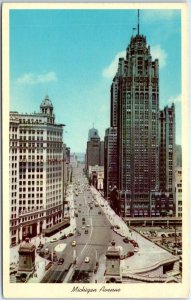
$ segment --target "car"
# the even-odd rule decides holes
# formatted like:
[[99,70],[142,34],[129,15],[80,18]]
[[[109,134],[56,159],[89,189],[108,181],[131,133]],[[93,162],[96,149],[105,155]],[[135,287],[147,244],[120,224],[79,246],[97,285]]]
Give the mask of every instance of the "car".
[[120,229],[120,226],[118,225],[115,226],[116,229]]
[[99,207],[99,204],[97,203],[96,202],[95,207]]
[[97,213],[101,215],[102,214],[101,211],[97,211],[99,212]]
[[88,224],[86,224],[86,227],[90,227],[90,225]]
[[76,241],[73,241],[72,244],[72,246],[76,246]]
[[45,267],[46,272],[53,264],[53,262],[49,262]]
[[38,247],[36,250],[37,253],[40,253],[41,252],[41,248]]
[[62,235],[59,239],[60,240],[66,239],[67,238],[66,235]]
[[69,233],[67,236],[67,237],[71,237],[75,235],[73,233]]
[[50,240],[50,244],[51,243],[58,241],[58,239],[56,238],[54,238]]
[[85,225],[85,221],[82,221],[82,225]]
[[134,252],[130,251],[129,253],[128,251],[127,257],[130,257],[134,255]]
[[44,251],[45,254],[49,254],[49,249],[47,248],[45,248]]
[[138,252],[139,250],[139,248],[138,247],[134,247],[134,252]]
[[85,221],[85,218],[83,216],[82,221]]
[[136,241],[135,241],[131,239],[130,241],[129,239],[130,243],[132,243],[133,245],[137,244]]
[[85,229],[85,226],[82,226],[82,229]]
[[79,208],[78,212],[81,213],[81,210]]
[[63,258],[59,258],[58,263],[58,265],[62,265],[64,263],[64,259]]
[[88,234],[88,229],[85,229],[85,234]]
[[77,236],[81,236],[81,233],[79,232],[77,232]]
[[101,204],[101,207],[104,207],[104,204]]
[[129,241],[128,237],[127,237],[123,239],[124,244],[125,243],[129,243]]
[[90,259],[89,257],[85,257],[85,261],[84,259],[85,263],[89,263]]

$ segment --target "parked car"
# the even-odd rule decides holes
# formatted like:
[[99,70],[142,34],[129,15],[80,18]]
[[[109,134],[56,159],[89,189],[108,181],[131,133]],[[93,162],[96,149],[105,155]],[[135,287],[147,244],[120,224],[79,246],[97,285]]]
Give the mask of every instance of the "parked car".
[[47,248],[45,248],[44,251],[45,254],[49,254],[49,249]]
[[130,243],[131,243],[135,246],[136,243],[137,245],[137,242],[131,239],[130,241],[129,239]]
[[101,211],[97,211],[99,212],[97,213],[101,215]]
[[50,240],[50,244],[51,243],[58,241],[58,239],[56,238],[54,238]]
[[139,248],[138,247],[134,247],[134,252],[138,252],[139,250]]
[[58,265],[62,265],[64,263],[64,259],[63,258],[59,258],[58,263]]
[[72,233],[70,233],[66,236],[69,237],[74,236],[74,234]]
[[85,234],[88,234],[88,229],[85,229]]
[[45,267],[45,270],[48,270],[53,264],[53,262],[49,262]]
[[62,240],[67,238],[66,235],[63,235],[58,239]]
[[130,251],[129,253],[128,251],[127,257],[130,257],[134,255],[134,252]]
[[120,226],[118,225],[115,226],[116,229],[120,229]]
[[123,239],[124,244],[125,243],[129,243],[129,241],[128,237],[127,237]]
[[85,261],[84,259],[85,263],[89,263],[90,259],[89,257],[85,257]]

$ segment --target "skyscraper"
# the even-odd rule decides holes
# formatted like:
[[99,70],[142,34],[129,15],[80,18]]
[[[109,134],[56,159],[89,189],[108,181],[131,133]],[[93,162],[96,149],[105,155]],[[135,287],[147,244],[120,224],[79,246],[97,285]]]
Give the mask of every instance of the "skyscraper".
[[105,161],[104,162],[104,181],[105,187],[104,185],[105,196],[108,200],[110,196],[110,192],[113,188],[117,186],[117,128],[115,127],[111,127],[105,130],[105,138],[104,142],[105,146],[104,157]]
[[[161,211],[165,214],[174,209],[173,199],[174,187],[174,165],[175,123],[174,105],[169,109],[165,108],[160,115],[159,104],[159,63],[158,59],[153,60],[151,55],[150,46],[147,44],[146,37],[140,33],[139,22],[139,9],[138,16],[137,34],[131,37],[130,43],[127,48],[125,58],[119,58],[118,69],[112,83],[111,90],[111,126],[116,126],[117,130],[117,147],[118,159],[117,164],[118,168],[117,172],[118,206],[124,216],[156,216],[160,215]],[[163,171],[166,163],[166,170],[165,168],[166,180],[159,171]],[[165,148],[159,145],[163,140],[165,144]],[[165,121],[161,122],[163,114]],[[105,166],[109,169],[112,165]],[[159,157],[159,151],[163,158]]]
[[86,153],[86,170],[88,170],[88,167],[97,165],[99,166],[103,166],[104,162],[103,155],[104,149],[103,144],[100,140],[99,134],[97,129],[93,128],[92,128],[89,130],[88,139]]
[[27,236],[31,237],[41,233],[45,233],[48,228],[49,232],[56,224],[57,228],[62,223],[63,213],[63,143],[62,139],[63,135],[63,124],[56,124],[53,112],[53,106],[48,96],[42,102],[40,106],[40,112],[31,114],[21,114],[17,112],[10,112],[10,195],[10,244],[15,244],[22,240]]
[[175,108],[173,103],[171,107],[166,106],[164,109],[160,111],[160,191],[173,192],[175,188],[174,183],[175,185],[175,129]]
[[125,210],[127,215],[149,215],[150,206],[149,201],[151,191],[157,191],[159,187],[159,83],[158,60],[153,61],[150,52],[150,48],[147,44],[145,36],[138,34],[131,38],[130,44],[127,49],[126,55],[126,59],[120,59],[119,66],[119,82],[118,105],[118,149],[119,153],[118,166],[118,187],[121,192],[120,196],[122,210]]

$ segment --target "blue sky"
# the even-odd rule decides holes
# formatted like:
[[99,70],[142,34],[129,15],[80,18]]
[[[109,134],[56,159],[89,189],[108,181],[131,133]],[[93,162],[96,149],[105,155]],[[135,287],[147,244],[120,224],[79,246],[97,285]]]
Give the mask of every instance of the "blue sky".
[[[132,28],[137,26],[137,10],[33,10],[10,10],[10,109],[25,113],[38,112],[41,102],[47,93],[53,104],[57,122],[66,124],[64,136],[64,140],[73,152],[85,152],[88,133],[93,124],[97,128],[102,139],[104,138],[105,129],[109,127],[110,117],[110,86],[117,67],[118,57],[124,56],[132,34]],[[140,32],[147,37],[147,42],[151,47],[152,58],[159,58],[160,72],[160,108],[175,102],[176,114],[176,143],[181,145],[181,15],[179,10],[140,10]]]

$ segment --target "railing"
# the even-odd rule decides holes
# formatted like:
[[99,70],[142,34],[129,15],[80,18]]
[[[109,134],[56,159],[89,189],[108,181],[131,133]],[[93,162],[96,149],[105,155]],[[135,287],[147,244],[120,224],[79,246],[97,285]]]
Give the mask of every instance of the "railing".
[[135,268],[134,271],[137,274],[148,272],[154,270],[159,267],[162,266],[167,263],[170,263],[178,261],[180,259],[177,257],[175,257],[170,259],[166,259],[157,263],[156,263],[153,265],[149,267],[147,267],[141,268],[136,270]]

